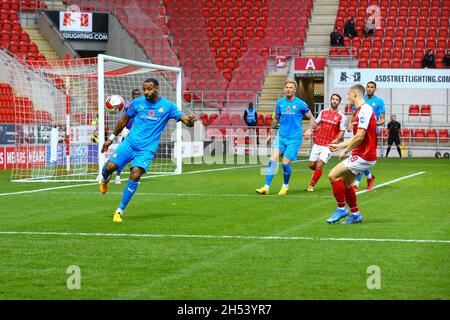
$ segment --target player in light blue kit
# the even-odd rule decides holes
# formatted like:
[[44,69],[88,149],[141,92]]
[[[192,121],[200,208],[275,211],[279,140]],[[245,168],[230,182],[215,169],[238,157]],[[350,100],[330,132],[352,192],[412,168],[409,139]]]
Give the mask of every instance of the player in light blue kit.
[[186,115],[178,109],[174,103],[159,95],[159,82],[155,79],[151,78],[144,81],[143,86],[143,90],[144,96],[134,99],[129,108],[117,124],[112,135],[107,139],[102,147],[101,153],[104,153],[113,142],[115,138],[123,129],[131,117],[135,118],[134,123],[126,139],[121,143],[110,157],[102,170],[102,178],[100,184],[100,190],[103,195],[108,191],[108,185],[113,172],[124,167],[128,162],[132,161],[130,168],[131,170],[127,186],[125,187],[119,208],[114,212],[113,219],[114,222],[122,222],[122,215],[127,205],[131,199],[137,188],[139,179],[148,169],[157,150],[161,134],[170,119],[183,122],[187,127],[192,127],[197,119],[195,115]]
[[[269,194],[270,185],[275,174],[280,155],[283,155],[282,164],[283,168],[284,182],[282,188],[278,194],[283,196],[287,194],[289,186],[289,182],[292,170],[291,166],[291,162],[296,160],[302,141],[302,121],[304,117],[310,120],[310,126],[314,123],[315,119],[306,103],[295,96],[298,86],[295,80],[286,80],[284,89],[285,97],[277,101],[275,113],[275,119],[273,120],[271,128],[274,130],[279,122],[279,128],[272,152],[271,159],[268,165],[266,174],[265,185],[261,188],[256,190],[257,194],[264,195]],[[310,129],[308,129],[304,136],[310,136]]]
[[[126,101],[122,116],[127,113],[126,112],[128,108],[129,109],[133,100],[142,95],[139,89],[134,89],[131,94],[131,100]],[[126,126],[121,133],[122,137],[122,141],[125,139],[129,132],[134,122],[134,117],[130,117],[129,121],[127,122]],[[119,168],[116,173],[115,184],[121,184],[121,168]]]
[[[375,123],[379,126],[383,126],[385,122],[385,106],[384,101],[380,98],[374,95],[376,88],[376,83],[372,81],[369,81],[366,86],[366,95],[363,97],[366,103],[373,108],[377,122]],[[373,184],[375,177],[369,170],[365,170],[357,176],[354,186],[355,191],[358,191],[360,181],[361,181],[363,174],[365,174],[367,178],[367,190],[371,190],[373,188]],[[348,125],[348,131],[353,131],[353,120],[355,116],[356,112],[356,107],[352,105],[352,113],[349,118]],[[377,129],[377,135],[379,130],[377,126]]]

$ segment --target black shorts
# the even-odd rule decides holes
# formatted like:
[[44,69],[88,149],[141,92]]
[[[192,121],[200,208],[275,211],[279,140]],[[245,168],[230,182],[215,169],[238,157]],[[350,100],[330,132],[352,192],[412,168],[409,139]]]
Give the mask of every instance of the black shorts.
[[394,142],[396,145],[400,145],[400,140],[399,136],[389,136],[388,139],[388,145],[392,145]]

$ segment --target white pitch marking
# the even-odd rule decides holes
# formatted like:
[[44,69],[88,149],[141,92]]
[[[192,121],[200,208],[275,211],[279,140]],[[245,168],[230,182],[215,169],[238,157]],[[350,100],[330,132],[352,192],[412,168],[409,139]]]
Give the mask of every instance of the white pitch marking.
[[39,232],[17,231],[0,231],[0,235],[18,235],[41,236],[70,236],[93,237],[127,237],[136,238],[134,237],[143,238],[173,238],[210,239],[221,239],[244,240],[297,240],[320,241],[343,241],[376,242],[390,242],[413,243],[441,243],[450,244],[450,240],[440,240],[418,239],[393,239],[371,238],[327,238],[313,237],[291,236],[252,236],[230,235],[200,235],[178,234],[133,234],[111,233],[83,233],[61,232]]
[[359,191],[356,193],[357,195],[365,193],[385,186],[391,184],[401,181],[406,179],[426,173],[425,171],[421,171],[410,175],[398,178],[384,183],[377,185],[372,188],[372,190],[365,190]]

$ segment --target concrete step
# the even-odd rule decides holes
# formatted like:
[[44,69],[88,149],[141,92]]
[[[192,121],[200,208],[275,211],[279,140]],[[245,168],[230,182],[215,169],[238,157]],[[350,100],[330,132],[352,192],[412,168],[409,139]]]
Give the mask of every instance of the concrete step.
[[307,44],[329,44],[330,40],[330,36],[328,35],[311,35],[308,33],[306,41]]
[[277,93],[273,94],[261,94],[258,101],[268,103],[272,103],[277,100],[278,100],[280,95]]
[[321,25],[310,25],[308,32],[308,34],[311,33],[317,33],[328,34],[332,32],[333,31],[333,27],[329,25],[319,24]]
[[310,22],[310,25],[319,25],[328,24],[326,25],[332,24],[334,25],[336,19],[336,15],[322,15],[318,14],[320,15],[313,15]]
[[314,7],[319,6],[329,5],[331,6],[333,5],[338,6],[340,1],[338,0],[316,0],[314,4]]
[[321,14],[336,15],[338,10],[338,6],[330,5],[315,5],[313,10],[313,14]]
[[29,37],[30,35],[30,40],[34,42],[38,46],[39,52],[43,54],[46,58],[48,60],[53,60],[60,59],[60,58],[50,45],[46,39],[41,33],[37,27],[29,26],[22,26],[23,30],[28,33]]

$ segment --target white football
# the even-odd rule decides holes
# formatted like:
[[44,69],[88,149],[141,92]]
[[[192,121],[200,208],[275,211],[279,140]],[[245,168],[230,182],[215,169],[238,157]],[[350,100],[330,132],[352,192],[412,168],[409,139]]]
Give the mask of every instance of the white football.
[[112,96],[108,96],[105,102],[105,107],[108,112],[114,114],[119,112],[122,111],[125,105],[125,101],[123,99],[120,95],[110,95]]

